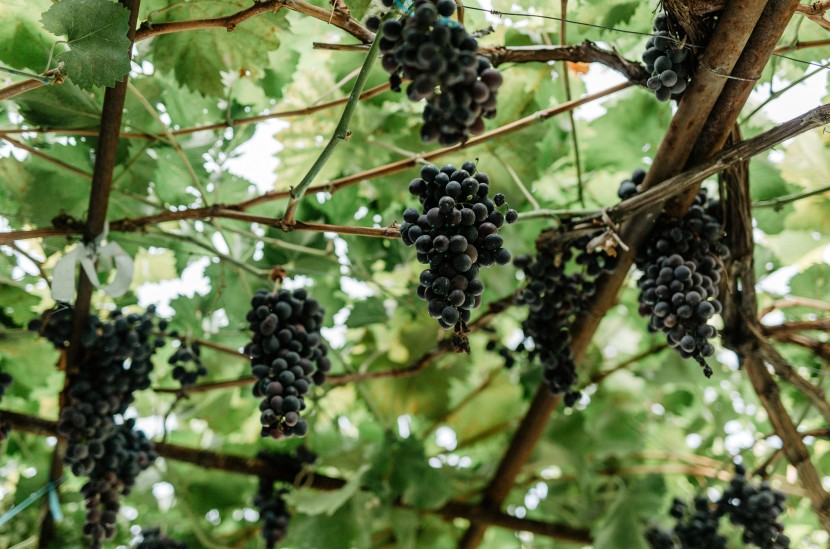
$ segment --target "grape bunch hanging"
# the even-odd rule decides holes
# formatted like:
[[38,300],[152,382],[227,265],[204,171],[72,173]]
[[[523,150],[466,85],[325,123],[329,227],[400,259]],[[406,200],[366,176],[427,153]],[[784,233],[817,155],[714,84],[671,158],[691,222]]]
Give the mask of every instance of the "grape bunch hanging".
[[256,380],[253,390],[254,396],[263,398],[260,404],[262,431],[262,436],[277,439],[287,436],[305,436],[310,426],[299,414],[307,407],[304,398],[314,384],[321,385],[332,365],[327,355],[328,351],[319,331],[323,321],[324,311],[317,301],[309,297],[307,291],[302,289],[272,292],[262,289],[256,292],[251,301],[251,308],[246,317],[253,332],[252,340],[244,350],[251,358],[252,372]]
[[[0,371],[0,402],[1,402],[6,391],[13,381],[12,376],[6,372]],[[7,439],[11,431],[11,424],[0,415],[0,444]]]
[[518,215],[514,210],[506,209],[504,195],[497,193],[492,201],[489,197],[490,179],[486,174],[476,171],[476,164],[468,160],[458,169],[450,164],[440,168],[430,163],[421,168],[420,177],[412,180],[408,189],[412,195],[419,197],[423,209],[407,208],[403,215],[404,221],[400,227],[401,237],[405,245],[416,247],[418,262],[430,266],[421,273],[417,296],[428,302],[428,312],[445,329],[455,328],[458,334],[466,333],[466,323],[470,320],[471,310],[481,306],[484,285],[478,277],[481,268],[495,264],[504,265],[510,262],[511,253],[503,247],[503,239],[497,232],[505,222],[514,222]]
[[642,58],[646,65],[646,70],[652,75],[647,81],[647,87],[653,90],[659,101],[667,101],[672,98],[679,99],[686,89],[690,79],[692,58],[681,40],[670,31],[668,14],[664,13],[659,13],[654,20],[652,37],[648,41]]
[[735,465],[735,475],[716,503],[703,496],[694,498],[694,510],[689,510],[685,502],[675,497],[669,514],[677,521],[674,530],[667,531],[654,526],[645,531],[646,540],[653,549],[724,549],[727,545],[727,538],[719,533],[720,520],[727,516],[732,524],[742,529],[742,543],[765,549],[786,549],[790,547],[790,540],[784,533],[784,525],[777,519],[785,510],[786,495],[771,488],[765,481],[755,485],[746,478],[746,470],[742,465]]
[[619,261],[617,256],[593,245],[599,232],[572,240],[557,249],[539,250],[535,256],[525,255],[517,257],[514,263],[516,267],[522,269],[528,282],[524,289],[516,295],[516,304],[528,306],[528,315],[522,326],[525,337],[533,340],[533,348],[528,354],[531,359],[538,358],[543,367],[543,377],[553,394],[563,394],[566,406],[572,406],[579,400],[580,392],[571,390],[577,379],[574,357],[571,348],[570,327],[577,316],[586,310],[587,303],[596,290],[595,280],[600,274],[613,272]]
[[[259,481],[258,490],[254,497],[254,505],[258,509],[262,523],[262,533],[267,549],[273,549],[286,535],[291,516],[283,497],[289,490],[285,488],[276,489],[273,479],[260,477]],[[297,477],[309,465],[313,464],[318,456],[303,446],[299,446],[293,455],[266,451],[262,451],[257,454],[258,459],[267,461],[272,468],[290,477]]]
[[141,541],[134,547],[137,549],[188,549],[187,543],[173,539],[164,534],[160,528],[156,527],[146,528],[141,530]]
[[503,82],[502,76],[485,57],[476,54],[478,43],[460,23],[449,18],[457,11],[454,0],[415,0],[411,13],[400,20],[387,20],[380,29],[380,47],[382,67],[390,74],[391,89],[399,92],[405,78],[410,81],[406,88],[406,96],[413,102],[426,100],[421,137],[426,142],[436,140],[445,147],[466,140],[470,134],[480,134],[485,130],[484,120],[496,116],[497,92]]
[[[113,311],[105,322],[96,315],[90,315],[80,339],[82,350],[76,372],[70,375],[67,405],[62,410],[57,426],[58,433],[68,439],[64,461],[76,476],[88,476],[88,481],[82,489],[87,508],[87,518],[83,528],[84,535],[92,537],[90,547],[97,548],[114,536],[120,496],[128,494],[139,473],[149,467],[156,457],[152,444],[140,430],[135,429],[135,420],[122,418],[136,391],[148,388],[150,383],[149,375],[153,368],[151,357],[164,340],[152,337],[156,309],[152,305],[142,314],[135,313],[125,314],[120,310]],[[74,312],[70,306],[61,306],[29,324],[31,330],[37,331],[59,349],[66,349],[71,335]]]
[[708,199],[706,189],[701,189],[685,217],[679,219],[663,214],[659,216],[650,234],[635,259],[636,267],[644,273],[637,283],[641,291],[639,311],[641,316],[650,317],[649,332],[666,332],[668,344],[677,350],[683,358],[693,358],[700,364],[707,378],[713,373],[705,359],[714,355],[714,348],[708,340],[717,337],[717,329],[708,323],[712,316],[721,312],[722,306],[718,299],[723,257],[729,252],[721,242],[723,231],[719,201]]

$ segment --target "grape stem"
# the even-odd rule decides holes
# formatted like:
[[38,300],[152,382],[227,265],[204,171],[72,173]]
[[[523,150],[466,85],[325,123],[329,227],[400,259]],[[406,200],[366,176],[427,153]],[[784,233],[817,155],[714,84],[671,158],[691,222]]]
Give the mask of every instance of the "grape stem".
[[[289,225],[294,224],[294,216],[298,203],[340,143],[349,140],[351,133],[348,127],[372,67],[378,56],[380,39],[373,40],[348,99],[340,119],[329,141],[314,163],[298,185],[289,191],[289,201],[282,219],[283,223]],[[382,23],[396,16],[396,12],[391,9],[384,17]]]

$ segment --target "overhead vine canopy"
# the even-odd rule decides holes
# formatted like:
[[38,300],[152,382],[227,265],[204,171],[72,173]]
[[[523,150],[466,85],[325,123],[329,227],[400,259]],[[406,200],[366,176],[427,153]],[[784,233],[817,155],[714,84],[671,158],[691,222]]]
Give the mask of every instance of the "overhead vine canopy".
[[830,2],[732,0],[724,2],[363,0],[3,0],[0,14],[0,547],[359,547],[825,547],[830,539],[830,406],[826,397],[830,317],[830,104]]

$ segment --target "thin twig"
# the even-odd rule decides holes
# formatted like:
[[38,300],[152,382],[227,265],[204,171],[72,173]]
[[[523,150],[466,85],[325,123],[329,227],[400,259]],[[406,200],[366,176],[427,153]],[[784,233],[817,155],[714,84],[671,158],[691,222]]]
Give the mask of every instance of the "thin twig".
[[[295,211],[298,203],[303,197],[306,191],[341,142],[347,141],[350,137],[349,125],[353,114],[372,67],[379,53],[380,40],[373,40],[372,44],[360,69],[351,92],[340,119],[329,141],[298,185],[289,191],[290,198],[283,217],[283,222],[289,224],[293,222]],[[384,18],[384,22],[394,16],[391,10]]]

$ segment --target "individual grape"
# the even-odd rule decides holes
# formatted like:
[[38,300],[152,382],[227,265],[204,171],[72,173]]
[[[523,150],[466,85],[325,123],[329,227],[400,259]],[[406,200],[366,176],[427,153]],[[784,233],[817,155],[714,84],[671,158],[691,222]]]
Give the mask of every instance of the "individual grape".
[[[455,328],[462,346],[471,309],[479,307],[484,286],[478,278],[480,268],[496,263],[505,264],[510,261],[510,254],[503,246],[503,238],[496,233],[510,215],[517,216],[514,210],[508,210],[507,217],[497,209],[508,207],[504,195],[498,193],[493,201],[488,198],[490,181],[488,176],[477,171],[475,162],[466,161],[459,170],[450,164],[441,168],[428,164],[422,167],[420,177],[410,184],[410,192],[418,196],[422,206],[422,212],[409,230],[416,227],[422,234],[414,243],[418,254],[418,261],[429,266],[419,276],[418,296],[427,302],[428,313],[445,329]],[[406,245],[413,245],[413,239],[401,227],[402,239]]]
[[[504,81],[501,74],[492,67],[488,59],[476,54],[478,43],[459,22],[449,19],[456,11],[455,0],[417,0],[413,10],[400,21],[390,21],[383,25],[379,35],[380,43],[381,65],[390,75],[390,83],[393,91],[400,91],[404,77],[412,82],[406,87],[406,96],[412,101],[425,101],[421,136],[424,141],[438,140],[444,146],[467,140],[469,135],[484,132],[484,119],[494,118],[496,111],[497,91]],[[447,192],[447,196],[457,196],[452,192]]]
[[[270,292],[262,288],[256,292],[251,301],[252,307],[247,316],[253,333],[251,342],[247,345],[245,351],[251,358],[252,373],[256,379],[253,389],[254,396],[263,398],[260,408],[261,435],[277,439],[287,436],[304,436],[308,430],[308,424],[299,417],[306,406],[304,398],[314,384],[322,384],[331,366],[327,348],[320,335],[325,310],[303,289]],[[258,322],[260,307],[266,307],[264,320]]]

